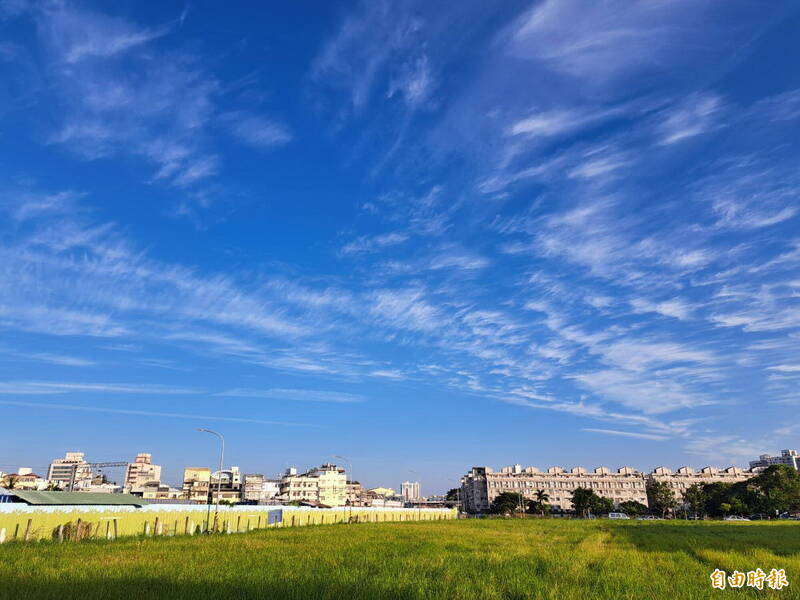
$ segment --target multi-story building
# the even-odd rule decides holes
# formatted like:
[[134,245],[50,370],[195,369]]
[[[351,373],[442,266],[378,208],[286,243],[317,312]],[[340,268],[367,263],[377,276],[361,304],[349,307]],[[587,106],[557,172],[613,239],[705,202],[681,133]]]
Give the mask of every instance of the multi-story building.
[[320,503],[329,506],[340,506],[346,504],[347,486],[345,470],[327,462],[320,467],[312,469],[305,473],[297,473],[296,468],[288,469],[280,482],[280,495],[286,502],[303,501]]
[[217,471],[211,474],[210,479],[211,492],[212,502],[225,501],[237,503],[240,501],[242,492],[242,482],[239,467],[233,465],[229,470]]
[[[173,500],[186,499],[183,490],[176,489],[169,486],[158,481],[150,481],[136,487],[131,490],[131,494],[150,500]],[[206,502],[205,496],[202,501]]]
[[84,452],[67,452],[64,458],[53,460],[49,467],[47,479],[51,482],[55,483],[65,490],[72,484],[78,485],[90,483],[92,478],[91,466],[84,459]]
[[406,481],[401,484],[401,495],[404,502],[411,502],[418,501],[421,497],[421,490],[419,482],[412,482]]
[[387,497],[387,498],[396,496],[395,490],[391,488],[381,487],[375,487],[377,488],[372,488],[368,490],[371,493],[381,496]]
[[48,485],[47,480],[34,473],[32,468],[19,468],[17,474],[9,477],[9,478],[13,478],[15,489],[26,490],[32,490],[37,491],[47,489]]
[[760,455],[758,461],[750,461],[750,469],[752,470],[765,468],[772,465],[782,464],[790,466],[800,472],[800,456],[796,450],[782,450],[782,451],[780,456],[771,456],[766,454]]
[[600,496],[610,498],[616,506],[625,501],[634,501],[647,504],[645,480],[642,474],[630,467],[623,467],[614,472],[605,467],[598,467],[591,473],[582,467],[576,467],[568,471],[560,467],[549,467],[545,473],[534,467],[523,468],[519,464],[496,471],[488,467],[474,467],[467,475],[462,478],[461,499],[467,512],[484,512],[489,509],[494,499],[502,492],[514,492],[520,494],[527,500],[535,499],[537,491],[542,490],[548,495],[548,504],[555,510],[572,510],[572,491],[579,487],[591,489]]
[[345,500],[347,505],[354,506],[364,506],[365,504],[367,493],[361,484],[357,481],[346,481],[346,496]]
[[572,510],[572,492],[579,487],[591,489],[600,496],[610,498],[616,507],[627,501],[634,501],[648,506],[647,485],[652,482],[666,482],[672,490],[678,502],[682,503],[685,490],[693,484],[721,482],[734,483],[752,478],[756,473],[732,466],[723,470],[708,466],[696,472],[691,467],[681,467],[676,473],[665,467],[658,467],[650,474],[644,474],[630,467],[623,467],[614,472],[605,467],[599,467],[590,472],[580,466],[567,471],[559,467],[550,467],[545,473],[534,467],[523,468],[518,464],[495,473],[490,467],[475,467],[462,478],[461,499],[467,512],[486,512],[494,500],[501,492],[513,492],[521,494],[527,500],[535,499],[537,491],[542,490],[548,495],[548,502],[553,510]]
[[246,503],[255,504],[263,500],[264,498],[264,476],[261,474],[244,474],[241,489],[241,500]]
[[152,482],[160,482],[161,476],[161,467],[157,465],[152,464],[152,455],[148,453],[138,453],[133,462],[128,464],[125,472],[124,485],[125,489],[135,489]]
[[182,489],[184,498],[191,501],[201,503],[207,503],[209,498],[209,485],[211,477],[211,472],[209,468],[201,467],[202,468],[192,467],[184,469],[183,484]]
[[756,475],[757,473],[732,466],[725,469],[718,469],[714,467],[705,467],[698,471],[686,466],[679,468],[676,473],[663,466],[655,469],[648,477],[648,481],[666,482],[672,491],[678,503],[682,505],[686,489],[695,484],[714,483],[720,482],[727,483],[735,483],[746,480]]
[[276,497],[280,494],[280,481],[276,480],[264,479],[262,486],[262,500],[268,503],[274,502]]

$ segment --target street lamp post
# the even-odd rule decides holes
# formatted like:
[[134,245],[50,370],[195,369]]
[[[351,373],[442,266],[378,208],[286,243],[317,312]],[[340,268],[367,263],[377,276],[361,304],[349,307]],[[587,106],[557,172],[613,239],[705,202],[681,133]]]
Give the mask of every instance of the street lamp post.
[[[217,436],[220,440],[221,445],[220,456],[220,461],[218,475],[218,485],[217,496],[215,504],[215,524],[217,523],[218,517],[218,509],[221,492],[221,487],[222,473],[224,466],[224,436],[218,432],[211,430],[202,428],[198,428],[197,431],[204,432]],[[208,535],[210,532],[210,512],[211,504],[209,501],[207,512],[207,522],[206,529]],[[211,494],[211,481],[209,478],[209,494]]]
[[[351,461],[347,458],[343,456],[337,455],[332,455],[332,457],[339,460],[343,460],[348,466],[349,470],[350,482],[355,483],[353,475],[352,465]],[[349,521],[352,521],[352,504],[351,502],[350,509]],[[347,476],[346,474],[345,489],[345,494],[347,497]]]

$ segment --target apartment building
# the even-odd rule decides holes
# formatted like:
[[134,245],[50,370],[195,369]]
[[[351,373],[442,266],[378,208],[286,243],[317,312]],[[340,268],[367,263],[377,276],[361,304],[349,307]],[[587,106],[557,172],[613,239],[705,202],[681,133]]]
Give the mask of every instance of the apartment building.
[[572,492],[579,487],[589,488],[599,495],[612,499],[616,507],[624,501],[634,501],[648,504],[644,476],[631,467],[623,467],[614,472],[606,467],[599,467],[590,472],[582,467],[576,467],[568,471],[560,467],[550,467],[544,473],[535,467],[514,466],[504,467],[499,473],[488,467],[475,467],[462,478],[461,495],[462,503],[468,512],[486,512],[496,497],[503,492],[521,493],[526,500],[534,500],[537,491],[542,490],[548,494],[548,502],[553,510],[572,510]]
[[207,503],[209,496],[209,487],[211,476],[211,472],[209,468],[188,467],[184,471],[182,491],[184,498],[191,501],[201,503]]
[[54,459],[49,466],[47,479],[51,482],[58,484],[62,489],[67,489],[73,482],[80,487],[83,484],[90,485],[92,478],[92,471],[90,466],[84,459],[85,454],[82,452],[66,452],[65,457]]
[[679,468],[675,473],[663,466],[657,468],[648,476],[648,480],[653,481],[666,482],[672,491],[679,504],[683,504],[683,500],[686,489],[695,484],[714,483],[720,482],[727,483],[735,483],[746,480],[758,474],[752,471],[746,471],[738,467],[731,466],[725,469],[718,469],[714,467],[705,467],[698,471],[686,466]]
[[242,488],[242,479],[239,467],[233,465],[230,469],[221,471],[215,471],[210,477],[211,494],[212,502],[225,501],[237,503],[241,500]]
[[330,463],[326,463],[317,468],[312,469],[304,473],[298,473],[296,469],[288,469],[280,482],[280,497],[287,502],[297,501],[317,502],[329,506],[341,506],[345,504],[347,495],[347,483],[345,470]]
[[760,455],[758,461],[750,461],[750,468],[751,470],[768,468],[768,466],[780,464],[788,465],[797,470],[800,471],[800,456],[797,451],[788,449],[782,451],[780,456],[771,456],[767,454]]
[[412,482],[406,481],[401,484],[401,496],[404,502],[411,502],[418,501],[421,497],[421,488],[419,482]]
[[614,472],[606,467],[599,467],[590,472],[580,466],[567,471],[559,467],[549,467],[545,473],[534,467],[523,468],[519,465],[514,465],[497,472],[488,467],[475,467],[462,478],[461,497],[465,510],[469,512],[486,512],[496,497],[503,492],[513,492],[521,494],[528,500],[534,500],[537,490],[543,490],[549,497],[548,504],[555,510],[572,510],[572,492],[579,487],[591,489],[600,496],[610,498],[616,507],[627,501],[634,501],[647,505],[647,484],[657,481],[666,482],[679,502],[683,501],[685,490],[693,484],[721,482],[734,483],[746,480],[757,474],[737,467],[722,469],[707,467],[697,471],[689,467],[682,467],[675,472],[665,467],[658,467],[649,474],[642,473],[630,467],[623,467]]
[[241,500],[247,503],[256,504],[264,499],[264,476],[261,474],[244,474],[241,489]]
[[138,453],[133,462],[128,464],[126,468],[123,486],[127,489],[133,489],[141,487],[150,482],[160,482],[161,478],[161,467],[152,463],[152,455],[148,453]]

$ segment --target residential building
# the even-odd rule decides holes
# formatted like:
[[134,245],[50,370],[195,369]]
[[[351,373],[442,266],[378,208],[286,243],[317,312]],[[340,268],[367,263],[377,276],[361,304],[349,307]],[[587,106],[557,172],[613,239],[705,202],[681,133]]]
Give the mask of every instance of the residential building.
[[[131,489],[131,494],[149,500],[173,500],[186,499],[183,490],[176,489],[169,486],[158,481],[150,481],[137,486]],[[207,497],[204,497],[201,502],[205,503]]]
[[47,480],[34,473],[32,468],[19,468],[16,474],[0,472],[0,487],[14,487],[12,489],[37,491],[46,490],[48,486]]
[[280,496],[286,502],[298,501],[317,502],[328,506],[341,506],[345,504],[347,493],[347,486],[345,470],[327,462],[320,467],[312,469],[304,473],[298,473],[295,468],[288,469],[280,482]]
[[401,484],[401,494],[403,501],[408,502],[413,502],[419,500],[421,496],[420,482],[410,482],[406,481]]
[[709,467],[696,471],[689,467],[682,467],[675,472],[665,467],[658,467],[649,474],[643,474],[630,467],[623,467],[614,472],[605,467],[599,467],[590,472],[580,466],[567,471],[559,467],[550,467],[545,473],[534,467],[522,468],[520,464],[504,468],[498,473],[487,467],[475,467],[462,478],[461,501],[468,512],[486,512],[496,496],[503,492],[515,492],[523,495],[526,500],[534,499],[537,491],[542,490],[549,496],[548,502],[553,510],[572,510],[571,492],[578,487],[589,488],[599,495],[611,499],[617,508],[621,502],[634,501],[647,505],[647,484],[658,481],[667,483],[678,501],[682,503],[685,490],[693,484],[721,482],[734,483],[752,478],[756,473],[736,467],[721,469]]
[[392,497],[396,496],[395,490],[391,488],[381,487],[375,487],[377,488],[372,488],[368,490],[370,492],[380,496],[388,497]]
[[800,472],[800,456],[796,450],[782,450],[782,451],[780,456],[771,456],[767,454],[760,455],[758,461],[750,461],[750,470],[763,469],[771,465],[782,464],[790,466]]
[[663,466],[655,469],[648,477],[649,481],[667,482],[679,504],[683,505],[683,499],[686,489],[695,484],[714,483],[720,482],[727,483],[735,483],[746,480],[758,474],[752,471],[746,471],[738,467],[731,466],[725,469],[720,469],[713,467],[705,467],[698,471],[686,466],[680,468],[674,473],[669,469]]
[[90,482],[92,478],[92,471],[90,466],[84,459],[84,452],[67,452],[64,458],[53,460],[49,467],[47,479],[51,482],[55,483],[65,490],[72,484],[78,484]]
[[184,471],[182,491],[185,499],[195,502],[202,503],[208,503],[209,497],[209,485],[211,477],[211,472],[209,468],[188,467]]
[[264,499],[264,476],[261,474],[245,474],[243,477],[243,482],[241,488],[241,498],[242,502],[253,504],[256,504]]
[[160,482],[161,476],[161,467],[157,465],[152,464],[152,455],[148,453],[138,453],[133,462],[128,464],[125,472],[124,485],[125,489],[134,489],[151,482]]
[[553,510],[572,510],[572,491],[579,487],[589,488],[599,495],[613,500],[615,506],[626,501],[636,501],[647,505],[645,479],[643,475],[631,467],[623,467],[614,472],[606,467],[598,467],[592,473],[581,467],[576,467],[568,471],[560,467],[549,467],[545,473],[534,467],[527,467],[523,469],[521,465],[515,465],[496,472],[488,467],[475,467],[462,478],[461,500],[465,509],[469,512],[484,512],[488,510],[496,496],[503,492],[513,492],[521,494],[526,500],[533,500],[540,489],[549,496],[548,502]]
[[270,503],[274,502],[276,498],[280,493],[280,480],[274,480],[264,479],[262,486],[262,497],[263,501]]
[[346,494],[345,503],[351,506],[366,506],[367,492],[358,481],[346,481]]
[[236,503],[240,502],[242,491],[242,482],[239,467],[233,465],[230,469],[221,471],[216,471],[210,475],[211,498],[213,503],[221,501],[226,501]]

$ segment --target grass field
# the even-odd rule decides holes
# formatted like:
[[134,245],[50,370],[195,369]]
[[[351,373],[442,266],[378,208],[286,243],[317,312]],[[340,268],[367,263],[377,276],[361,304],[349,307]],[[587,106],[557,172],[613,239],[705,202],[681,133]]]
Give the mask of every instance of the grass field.
[[[270,530],[226,536],[104,540],[59,544],[51,542],[6,544],[0,548],[0,598],[23,599],[187,599],[225,598],[238,599],[364,599],[391,598],[492,599],[543,598],[564,600],[689,599],[740,597],[800,598],[800,523],[640,522],[532,520],[481,520],[316,526]],[[711,589],[709,574],[715,569],[746,571],[756,569],[785,569],[790,585],[782,590]]]

